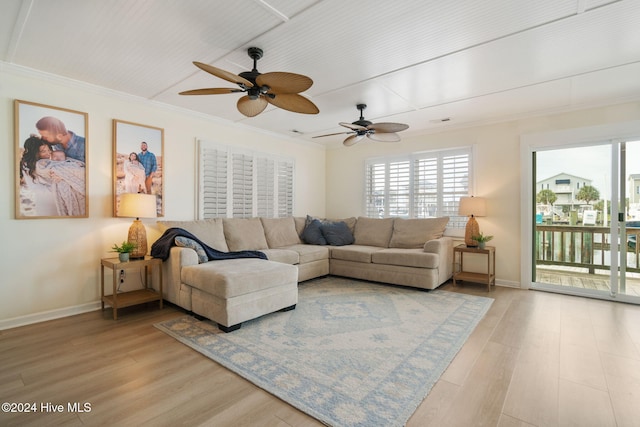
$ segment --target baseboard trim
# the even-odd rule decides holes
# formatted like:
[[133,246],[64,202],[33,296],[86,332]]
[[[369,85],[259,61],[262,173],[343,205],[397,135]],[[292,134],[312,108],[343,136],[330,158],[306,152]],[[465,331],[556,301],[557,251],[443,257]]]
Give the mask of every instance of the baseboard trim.
[[37,313],[12,318],[8,319],[0,320],[0,330],[4,330],[37,323],[80,314],[101,309],[101,305],[99,301],[85,304]]
[[521,288],[521,286],[520,282],[514,281],[500,280],[496,280],[496,285],[499,286],[514,288]]

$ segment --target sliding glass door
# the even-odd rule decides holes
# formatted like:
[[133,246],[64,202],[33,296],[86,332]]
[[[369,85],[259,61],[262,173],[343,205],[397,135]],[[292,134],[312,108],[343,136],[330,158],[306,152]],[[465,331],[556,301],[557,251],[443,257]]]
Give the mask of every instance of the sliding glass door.
[[532,178],[530,226],[531,254],[531,288],[599,298],[640,302],[640,277],[639,254],[636,233],[640,233],[640,142],[621,139],[567,145],[557,144],[534,148],[530,155]]

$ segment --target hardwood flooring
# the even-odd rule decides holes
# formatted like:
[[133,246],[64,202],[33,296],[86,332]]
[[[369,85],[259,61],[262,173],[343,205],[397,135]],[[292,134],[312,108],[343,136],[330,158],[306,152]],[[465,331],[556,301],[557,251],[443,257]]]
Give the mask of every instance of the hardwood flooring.
[[[36,405],[37,413],[0,413],[0,426],[82,425],[137,426],[318,426],[322,424],[154,328],[153,323],[183,315],[181,311],[169,305],[160,311],[155,304],[121,309],[117,322],[112,319],[110,310],[98,311],[0,332],[0,402]],[[485,286],[465,283],[454,288],[448,283],[444,290],[494,297],[495,303],[445,372],[408,422],[408,427],[443,426],[521,426],[640,426],[640,307],[631,305],[539,292],[497,287],[487,294]]]

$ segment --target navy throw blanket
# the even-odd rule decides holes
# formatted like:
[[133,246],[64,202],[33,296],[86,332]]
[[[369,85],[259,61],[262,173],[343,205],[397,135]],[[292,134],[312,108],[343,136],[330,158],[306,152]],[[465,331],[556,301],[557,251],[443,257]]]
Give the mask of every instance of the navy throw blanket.
[[181,228],[168,228],[157,241],[153,243],[150,253],[152,257],[162,259],[164,262],[169,256],[171,247],[175,245],[175,238],[180,236],[192,239],[200,244],[203,248],[207,255],[209,260],[219,260],[239,258],[254,258],[267,259],[267,257],[263,252],[257,251],[248,251],[225,252],[214,249],[204,243],[188,231]]

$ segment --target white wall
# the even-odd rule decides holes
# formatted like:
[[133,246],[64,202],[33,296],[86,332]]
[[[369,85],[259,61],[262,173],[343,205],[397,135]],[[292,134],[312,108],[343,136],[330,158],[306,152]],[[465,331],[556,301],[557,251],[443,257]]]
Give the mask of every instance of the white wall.
[[403,140],[398,144],[363,142],[349,148],[330,149],[327,153],[327,216],[336,218],[361,215],[364,208],[364,163],[366,158],[373,157],[456,147],[475,144],[475,196],[487,197],[487,217],[478,218],[480,229],[486,234],[495,236],[491,244],[496,247],[496,278],[498,284],[520,287],[520,207],[521,203],[520,196],[521,169],[520,164],[520,135],[554,130],[586,127],[595,125],[636,120],[640,119],[640,102],[629,103],[568,113],[549,115],[490,125],[472,127],[419,136],[403,136]]
[[[309,212],[322,216],[325,212],[325,149],[319,145],[298,143],[293,140],[251,131],[246,127],[220,121],[83,84],[27,71],[0,63],[0,123],[0,138],[3,142],[3,155],[0,159],[0,168],[3,178],[0,182],[1,203],[0,231],[5,243],[0,263],[2,278],[0,285],[0,329],[34,321],[95,309],[99,304],[100,257],[115,255],[108,252],[113,243],[125,240],[131,220],[112,217],[112,119],[119,119],[164,129],[165,219],[193,219],[195,215],[195,162],[196,138],[231,144],[265,152],[286,153],[296,160],[295,195],[295,215],[304,215]],[[85,112],[89,114],[89,132],[87,140],[88,161],[89,217],[85,219],[44,219],[16,220],[14,213],[15,185],[15,153],[13,99],[17,99]],[[153,220],[144,220],[150,240],[155,240],[159,233]]]

